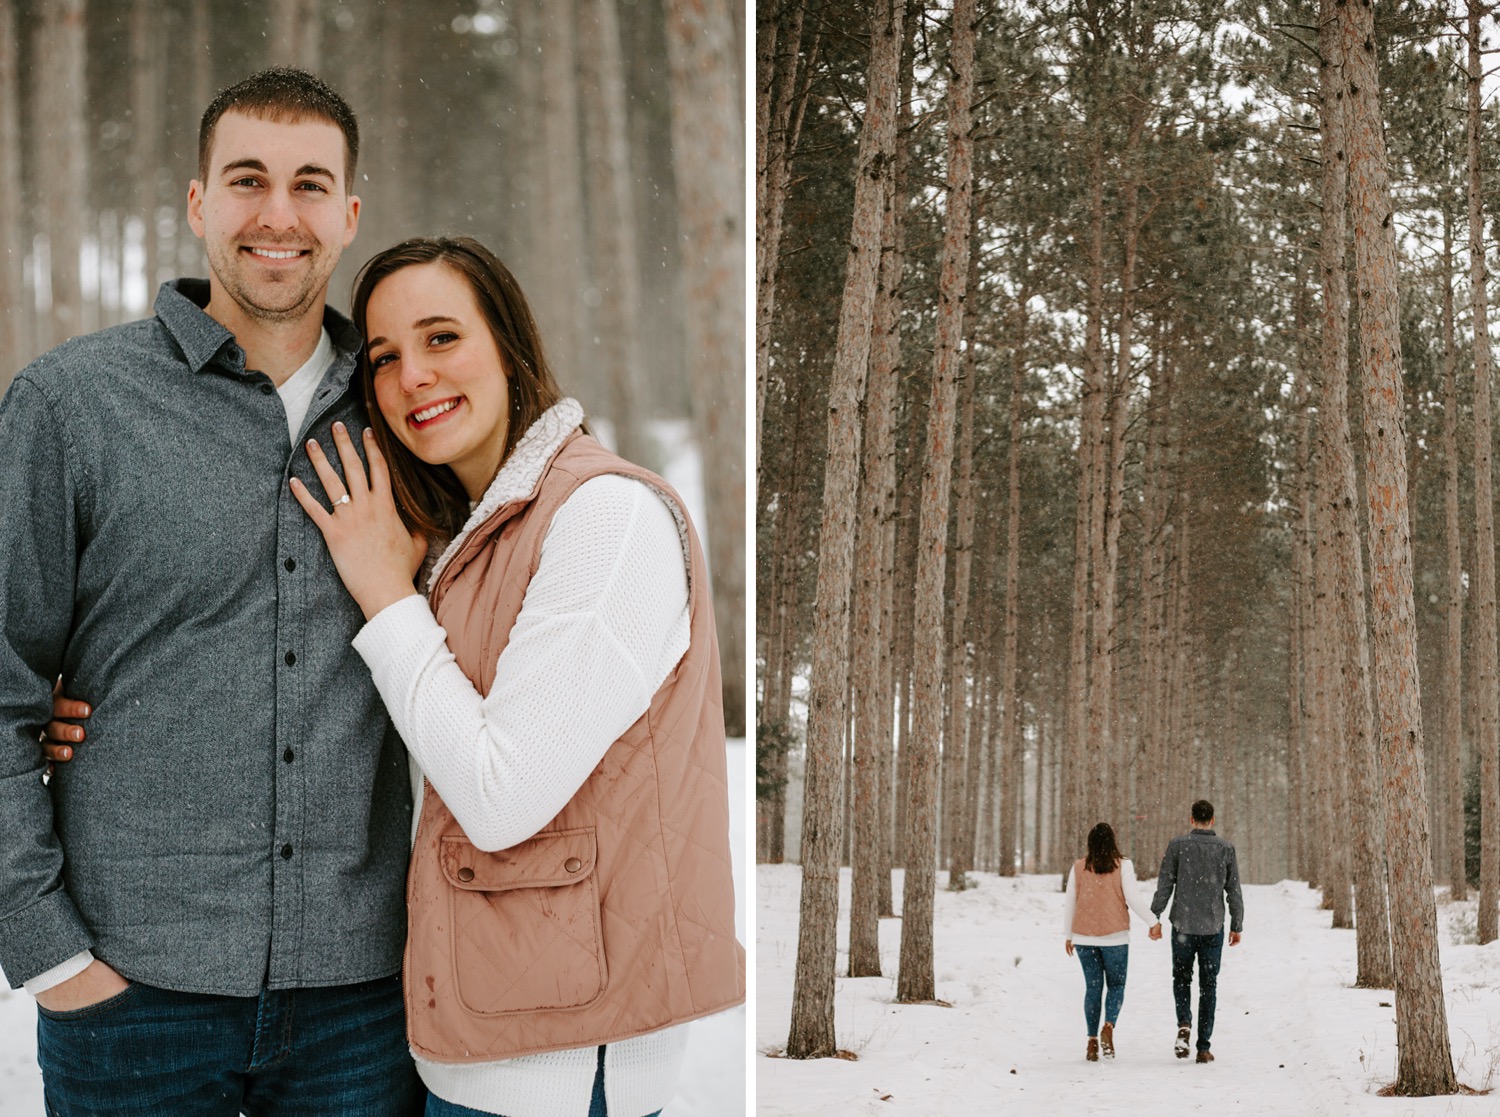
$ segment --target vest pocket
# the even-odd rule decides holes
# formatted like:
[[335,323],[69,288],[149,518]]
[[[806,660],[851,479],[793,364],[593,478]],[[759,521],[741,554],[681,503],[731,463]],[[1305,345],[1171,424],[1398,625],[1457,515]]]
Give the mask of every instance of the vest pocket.
[[594,827],[540,833],[505,850],[482,852],[460,835],[443,837],[439,859],[449,893],[454,986],[466,1011],[486,1015],[584,1007],[601,997],[607,982],[595,864],[597,851]]

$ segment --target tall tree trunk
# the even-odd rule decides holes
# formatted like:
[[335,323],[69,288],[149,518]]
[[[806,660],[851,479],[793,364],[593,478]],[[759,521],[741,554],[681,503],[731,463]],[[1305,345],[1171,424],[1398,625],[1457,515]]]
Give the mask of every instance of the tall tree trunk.
[[[25,256],[25,223],[19,158],[0,158],[0,394],[4,393],[15,374],[32,355],[25,341],[28,318],[22,304],[22,263]],[[16,12],[17,0],[0,0],[0,151],[14,154],[22,151],[19,112],[21,80]]]
[[910,857],[906,869],[897,1002],[909,1003],[934,1000],[933,927],[936,846],[932,807],[936,797],[934,753],[940,722],[943,622],[942,610],[955,400],[968,272],[972,178],[971,102],[974,74],[975,0],[955,0],[951,16],[948,97],[947,204],[936,327],[933,382],[921,492],[914,636],[915,655],[914,720],[910,765],[913,806],[908,813]]
[[1398,1055],[1396,1093],[1404,1096],[1450,1093],[1456,1091],[1439,964],[1422,758],[1420,703],[1405,446],[1395,237],[1375,49],[1373,7],[1323,0],[1322,17],[1337,19],[1343,44],[1343,85],[1347,95],[1349,176],[1361,318],[1360,340],[1373,603],[1375,615],[1375,672],[1380,720],[1392,916]]
[[1442,440],[1445,482],[1445,627],[1442,722],[1444,764],[1441,785],[1448,804],[1444,812],[1446,865],[1451,900],[1467,899],[1467,882],[1464,853],[1463,764],[1463,617],[1462,542],[1459,519],[1459,488],[1457,360],[1454,319],[1452,229],[1451,215],[1445,205],[1444,216],[1443,315],[1443,427]]
[[1481,79],[1483,74],[1479,22],[1488,7],[1471,0],[1468,9],[1468,122],[1470,269],[1475,373],[1474,414],[1474,469],[1476,560],[1474,579],[1476,610],[1474,645],[1478,682],[1476,701],[1478,732],[1475,744],[1480,761],[1480,790],[1481,862],[1478,910],[1478,942],[1485,945],[1499,937],[1500,899],[1500,694],[1497,690],[1497,624],[1492,455],[1491,368],[1487,312],[1487,269],[1485,257],[1481,135]]
[[[1016,326],[1013,340],[1012,375],[1007,454],[1007,497],[1003,685],[1001,704],[1001,803],[999,815],[999,873],[1003,876],[1015,876],[1017,851],[1021,843],[1021,781],[1024,759],[1018,698],[1020,670],[1018,659],[1019,629],[1019,560],[1021,500],[1020,454],[1025,402],[1024,390],[1027,361],[1027,339],[1029,288],[1023,278],[1016,302]],[[1036,767],[1041,771],[1040,750]]]
[[[973,548],[975,515],[974,424],[975,341],[972,335],[975,315],[967,315],[970,334],[962,359],[963,370],[957,401],[959,434],[955,451],[953,492],[955,529],[953,601],[948,670],[948,709],[945,748],[953,763],[952,804],[945,813],[951,821],[953,833],[949,851],[949,889],[963,889],[967,886],[966,873],[973,868],[974,815],[968,810],[970,789],[977,789],[977,763],[981,744],[969,731],[968,707],[979,703],[980,643],[976,635],[972,671],[969,665],[968,636],[973,570]],[[971,252],[965,307],[977,304],[977,253]],[[975,240],[975,225],[971,208],[970,241]],[[972,697],[966,684],[972,674],[974,685]]]
[[637,402],[643,395],[639,328],[642,316],[632,171],[628,143],[622,51],[615,0],[581,0],[579,7],[578,41],[585,144],[590,251],[599,292],[592,334],[598,338],[596,360],[608,390],[597,402],[609,411],[619,452],[628,459],[654,466],[656,456],[640,427]]
[[[539,217],[534,229],[541,242],[533,251],[543,279],[537,310],[540,328],[548,341],[551,363],[564,373],[583,399],[603,398],[593,371],[581,359],[576,323],[586,315],[582,299],[584,215],[576,74],[575,0],[556,0],[548,5],[533,3],[531,32],[539,48],[538,125],[545,155],[537,164]],[[689,95],[673,85],[674,155],[698,171],[707,161],[692,145],[704,142],[692,136],[679,143],[675,132],[678,103]],[[720,574],[710,549],[709,562],[716,578]],[[691,281],[683,275],[684,296],[692,290]]]
[[888,563],[895,497],[894,439],[899,339],[899,305],[895,289],[901,273],[897,215],[899,155],[883,203],[882,246],[865,411],[864,459],[858,511],[852,675],[856,726],[854,782],[855,826],[852,872],[849,961],[849,976],[880,976],[878,927],[882,885],[889,891],[890,855],[888,841],[882,839],[882,770],[889,767],[892,722],[887,664],[892,641],[886,604],[892,572]]
[[802,39],[806,0],[767,0],[757,8],[757,63],[756,150],[757,156],[756,255],[756,385],[757,389],[755,459],[761,461],[761,435],[769,379],[770,347],[783,216],[797,131],[808,87],[798,76],[809,68],[803,63]]
[[136,194],[135,212],[142,222],[143,266],[147,305],[151,305],[157,292],[158,253],[157,212],[160,201],[158,187],[161,165],[160,153],[162,125],[161,117],[163,68],[159,61],[160,28],[156,16],[157,6],[149,0],[133,0],[131,15],[131,40],[133,72],[131,76],[131,132],[127,157]]
[[722,667],[725,726],[729,736],[745,735],[745,622],[744,539],[746,482],[744,473],[745,401],[742,376],[744,339],[743,150],[741,111],[735,95],[733,37],[727,0],[667,0],[668,54],[673,78],[672,137],[684,249],[682,264],[687,326],[688,377],[697,440],[702,452],[706,514],[706,535]]
[[1326,64],[1321,70],[1323,191],[1322,261],[1325,298],[1322,335],[1326,351],[1319,420],[1320,466],[1327,483],[1320,486],[1325,502],[1319,521],[1329,529],[1320,535],[1319,548],[1329,547],[1332,566],[1336,631],[1331,648],[1338,657],[1343,731],[1340,736],[1347,774],[1352,832],[1364,836],[1350,865],[1356,894],[1358,987],[1389,988],[1393,982],[1385,885],[1383,823],[1378,796],[1372,703],[1369,685],[1368,617],[1366,612],[1362,552],[1356,508],[1359,496],[1348,416],[1347,383],[1348,297],[1345,255],[1347,166],[1344,103],[1339,94],[1339,39],[1333,24],[1323,25],[1319,42]]
[[271,7],[270,53],[273,64],[294,66],[313,72],[321,68],[321,15],[318,0],[273,0]]
[[803,869],[796,973],[787,1054],[795,1059],[835,1055],[834,1012],[839,834],[839,750],[843,733],[855,503],[861,440],[858,400],[863,396],[871,343],[887,176],[892,173],[902,16],[902,0],[878,0],[871,10],[871,48],[866,81],[867,95],[855,179],[855,199],[833,372],[830,381],[828,443],[823,494],[812,671],[810,676],[809,715],[801,856]]
[[36,135],[46,138],[39,145],[39,181],[46,185],[43,191],[50,283],[48,334],[43,347],[50,347],[83,331],[84,315],[80,256],[83,230],[89,226],[86,102],[86,41],[84,0],[58,0],[40,6],[35,32],[35,93]]

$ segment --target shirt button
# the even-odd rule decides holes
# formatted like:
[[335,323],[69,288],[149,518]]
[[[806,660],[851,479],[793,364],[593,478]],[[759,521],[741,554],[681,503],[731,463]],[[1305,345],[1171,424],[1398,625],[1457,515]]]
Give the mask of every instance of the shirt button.
[[296,568],[296,562],[294,558],[289,557],[284,560],[284,567],[287,572],[293,572]]
[[275,388],[271,383],[261,383],[259,386],[260,393],[268,396],[274,394]]
[[293,848],[291,844],[284,844],[282,847],[280,852],[283,859],[290,859],[293,855]]
[[285,655],[284,660],[287,666],[293,666],[296,662],[296,656],[294,652],[288,651]]
[[283,758],[285,763],[291,763],[295,760],[295,755],[292,749],[289,748],[284,751]]

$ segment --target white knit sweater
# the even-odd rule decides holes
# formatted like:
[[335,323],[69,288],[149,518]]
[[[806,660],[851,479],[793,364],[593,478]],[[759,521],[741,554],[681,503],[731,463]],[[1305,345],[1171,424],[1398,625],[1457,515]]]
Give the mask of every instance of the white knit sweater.
[[[653,695],[688,648],[689,630],[686,557],[677,521],[664,499],[642,481],[607,475],[584,482],[555,514],[489,694],[481,697],[459,668],[424,598],[415,595],[389,606],[370,621],[354,640],[413,759],[477,847],[505,849],[539,830],[568,802],[616,739],[647,710]],[[579,1117],[588,1111],[598,1049],[589,1047],[479,1064],[440,1064],[417,1058],[418,1071],[431,1092],[449,1102],[510,1117]],[[610,1114],[637,1117],[665,1106],[674,1092],[688,1036],[684,1024],[606,1046],[605,1081]],[[509,458],[463,530],[466,535],[504,501],[530,493],[551,455],[583,417],[577,403],[565,399],[535,423]],[[457,540],[434,570],[434,579],[457,548]]]

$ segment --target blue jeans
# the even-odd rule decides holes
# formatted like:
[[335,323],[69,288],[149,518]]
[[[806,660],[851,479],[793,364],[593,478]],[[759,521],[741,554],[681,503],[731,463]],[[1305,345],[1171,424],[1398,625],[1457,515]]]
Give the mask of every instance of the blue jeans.
[[[424,1117],[503,1117],[488,1112],[464,1107],[429,1094]],[[601,1045],[598,1049],[598,1060],[591,1101],[587,1117],[609,1117],[605,1098],[604,1083],[605,1048]],[[659,1110],[645,1117],[659,1117]]]
[[1197,1051],[1209,1051],[1214,1022],[1216,1006],[1216,985],[1225,937],[1222,931],[1211,935],[1195,935],[1172,931],[1173,988],[1178,1028],[1191,1026],[1191,989],[1194,961],[1197,961],[1199,980],[1198,1026],[1196,1046]]
[[399,976],[348,986],[269,991],[247,998],[172,992],[137,983],[104,1002],[71,1012],[55,1013],[38,1008],[38,1061],[43,1073],[46,1117],[303,1117],[417,1117],[425,1095],[405,1042],[403,1003]]
[[1125,991],[1128,963],[1128,944],[1107,947],[1075,945],[1074,949],[1084,973],[1085,983],[1084,1011],[1088,1030],[1087,1035],[1093,1037],[1099,1034],[1102,995],[1107,981],[1108,992],[1104,1002],[1105,1019],[1112,1026],[1117,1022]]

